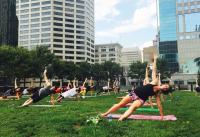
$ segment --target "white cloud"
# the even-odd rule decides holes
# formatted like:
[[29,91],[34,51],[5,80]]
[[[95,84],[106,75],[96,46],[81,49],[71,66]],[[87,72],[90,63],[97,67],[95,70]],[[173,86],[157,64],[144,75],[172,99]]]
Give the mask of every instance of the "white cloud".
[[156,28],[154,27],[158,26],[156,24],[156,1],[154,0],[148,0],[148,2],[146,0],[142,0],[137,4],[141,6],[135,10],[131,19],[126,20],[122,21],[122,22],[120,25],[113,28],[109,30],[104,30],[96,33],[96,36],[99,37],[109,36],[110,37],[118,37],[120,34],[133,32],[150,27]]
[[95,0],[95,18],[97,21],[104,20],[109,20],[111,18],[116,16],[120,14],[119,9],[118,11],[116,7],[120,2],[122,0]]

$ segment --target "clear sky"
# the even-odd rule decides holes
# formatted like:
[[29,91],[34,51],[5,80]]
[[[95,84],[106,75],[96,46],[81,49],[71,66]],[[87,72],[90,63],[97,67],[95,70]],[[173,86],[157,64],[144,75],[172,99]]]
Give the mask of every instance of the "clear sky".
[[156,12],[156,0],[94,0],[95,2],[95,43],[98,44],[113,43],[117,42],[119,43],[124,47],[145,47],[151,45],[152,40],[155,39],[155,36],[157,32],[156,23],[157,25]]

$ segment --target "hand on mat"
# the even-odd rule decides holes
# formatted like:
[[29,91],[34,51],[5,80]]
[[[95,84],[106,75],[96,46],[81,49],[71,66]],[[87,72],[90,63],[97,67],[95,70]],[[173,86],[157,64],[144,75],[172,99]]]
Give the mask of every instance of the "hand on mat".
[[164,120],[163,114],[161,117],[161,120]]

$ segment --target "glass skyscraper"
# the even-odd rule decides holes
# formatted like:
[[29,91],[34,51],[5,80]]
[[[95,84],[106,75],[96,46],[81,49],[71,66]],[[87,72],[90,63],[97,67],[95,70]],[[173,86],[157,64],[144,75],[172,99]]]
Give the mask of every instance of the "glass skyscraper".
[[178,62],[178,51],[177,44],[176,25],[176,1],[174,0],[159,0],[159,12],[160,30],[160,34],[159,49],[159,53],[161,58],[165,59],[168,63],[168,65],[169,71],[174,72],[178,71],[179,67]]

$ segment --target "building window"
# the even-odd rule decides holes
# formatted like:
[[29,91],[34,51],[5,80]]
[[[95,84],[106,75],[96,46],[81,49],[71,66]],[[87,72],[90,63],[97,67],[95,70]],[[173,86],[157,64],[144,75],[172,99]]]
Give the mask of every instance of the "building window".
[[106,52],[106,49],[101,49],[101,52]]
[[63,53],[62,50],[53,50],[53,53]]
[[58,37],[63,37],[63,34],[60,34],[54,33],[53,36]]
[[31,11],[32,12],[40,11],[40,8],[32,8]]
[[63,42],[63,40],[61,39],[53,39],[53,42]]
[[53,47],[56,48],[63,48],[63,45],[55,44],[53,44]]
[[52,30],[61,32],[64,31],[60,28],[55,28]]
[[42,6],[43,5],[51,4],[51,1],[44,1],[46,2],[42,2]]
[[111,49],[108,50],[110,51],[115,51],[115,48],[111,48]]
[[55,11],[56,10],[58,10],[62,11],[64,9],[61,7],[54,6]]
[[42,17],[42,21],[46,21],[51,20],[51,17]]
[[65,40],[65,43],[74,43],[74,41],[72,40]]
[[53,19],[59,21],[63,21],[63,19],[58,17],[54,17]]
[[63,26],[63,24],[61,23],[55,23],[54,21],[54,26]]
[[62,5],[63,3],[62,2],[54,1],[54,4],[57,5]]
[[34,6],[39,6],[40,5],[39,1],[38,3],[33,3],[31,4],[32,8]]
[[42,10],[47,10],[51,9],[51,6],[45,6],[47,7],[42,7]]
[[101,57],[106,57],[106,54],[102,54]]

